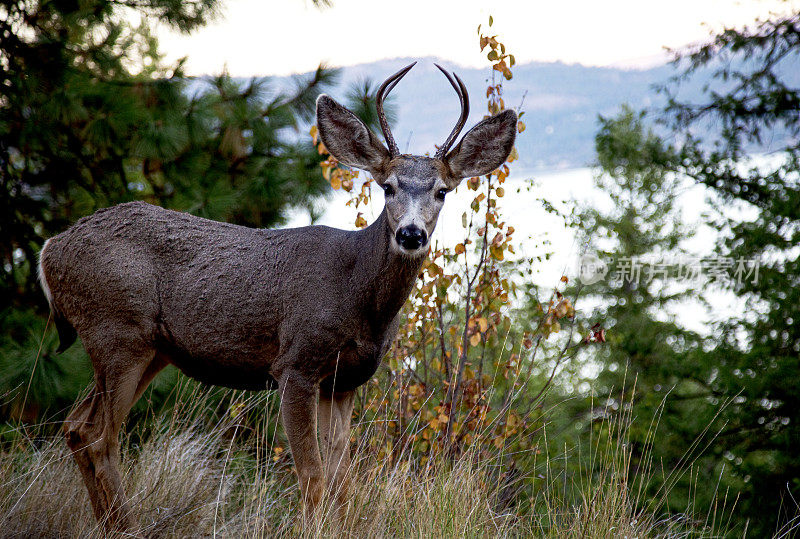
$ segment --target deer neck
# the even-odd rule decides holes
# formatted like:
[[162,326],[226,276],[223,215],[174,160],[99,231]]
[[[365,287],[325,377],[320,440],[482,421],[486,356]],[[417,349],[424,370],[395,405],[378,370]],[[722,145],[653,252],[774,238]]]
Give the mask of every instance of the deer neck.
[[360,265],[363,272],[363,297],[375,312],[387,316],[387,325],[400,310],[410,294],[426,256],[421,256],[412,258],[399,253],[392,243],[393,231],[390,229],[385,208],[375,222],[365,229],[359,232]]

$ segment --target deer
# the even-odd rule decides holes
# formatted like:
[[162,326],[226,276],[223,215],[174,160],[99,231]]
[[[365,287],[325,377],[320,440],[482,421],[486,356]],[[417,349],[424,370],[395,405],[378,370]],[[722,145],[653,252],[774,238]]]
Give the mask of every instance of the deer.
[[94,382],[87,396],[73,407],[63,425],[66,441],[86,486],[95,517],[110,532],[137,532],[136,518],[125,495],[120,474],[120,429],[125,417],[156,375],[170,363],[190,377],[207,384],[247,390],[278,389],[280,416],[296,470],[304,512],[314,513],[326,492],[336,492],[339,506],[346,502],[350,432],[355,390],[374,375],[396,335],[400,313],[422,268],[444,199],[465,178],[487,175],[504,163],[514,147],[518,115],[511,109],[481,120],[453,147],[469,115],[469,97],[463,80],[436,64],[460,98],[461,114],[453,130],[432,157],[399,153],[384,112],[384,99],[416,62],[385,79],[375,95],[376,107],[385,145],[355,114],[324,93],[316,100],[316,123],[320,140],[338,163],[367,171],[384,192],[385,204],[379,216],[368,227],[350,232],[320,225],[281,229],[256,229],[210,220],[136,201],[98,210],[44,243],[37,270],[59,335],[59,353],[80,338],[93,366]]

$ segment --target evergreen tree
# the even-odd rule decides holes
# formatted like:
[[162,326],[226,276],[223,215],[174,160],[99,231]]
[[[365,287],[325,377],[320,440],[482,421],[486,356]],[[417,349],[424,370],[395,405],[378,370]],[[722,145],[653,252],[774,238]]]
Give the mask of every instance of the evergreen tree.
[[[760,22],[746,29],[727,29],[712,40],[680,56],[675,62],[684,69],[664,90],[669,99],[664,118],[682,141],[678,170],[712,189],[723,203],[716,221],[722,231],[717,248],[723,257],[756,261],[758,272],[730,284],[730,288],[747,305],[747,311],[720,324],[703,361],[708,366],[696,379],[716,402],[729,401],[717,423],[721,431],[711,451],[729,464],[723,485],[742,492],[738,512],[748,519],[752,537],[775,533],[776,518],[781,526],[797,516],[800,496],[800,382],[800,173],[800,82],[796,68],[800,49],[800,13]],[[686,81],[700,70],[712,71],[715,83],[698,102],[685,102],[680,93]],[[745,208],[756,215],[744,221],[742,211],[730,211],[732,207]],[[766,148],[770,154],[751,157]]]
[[[581,203],[574,218],[594,254],[607,265],[608,272],[593,279],[585,275],[581,303],[598,305],[587,319],[603,322],[607,342],[581,354],[594,373],[588,381],[593,395],[565,404],[588,430],[604,426],[585,419],[599,413],[592,405],[604,408],[604,413],[618,413],[634,417],[629,433],[633,471],[648,484],[650,501],[671,512],[684,512],[689,504],[690,487],[694,502],[702,510],[713,498],[712,467],[702,481],[687,485],[688,477],[671,487],[668,499],[661,499],[662,473],[647,466],[656,461],[668,470],[679,469],[688,449],[714,417],[715,408],[703,400],[710,396],[695,379],[706,375],[708,367],[700,363],[702,336],[686,329],[679,316],[688,309],[703,308],[702,292],[679,274],[690,257],[683,244],[694,234],[683,217],[678,200],[686,181],[672,172],[678,160],[675,151],[643,124],[644,115],[624,106],[618,117],[601,119],[596,141],[598,164],[596,187],[607,199]],[[659,443],[651,443],[655,434]]]

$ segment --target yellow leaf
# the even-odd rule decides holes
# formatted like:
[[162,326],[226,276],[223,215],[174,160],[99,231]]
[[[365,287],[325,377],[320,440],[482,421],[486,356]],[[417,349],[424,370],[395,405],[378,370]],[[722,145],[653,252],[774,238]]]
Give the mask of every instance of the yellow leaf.
[[473,347],[478,345],[481,341],[481,335],[478,333],[474,334],[470,337],[470,343]]
[[499,187],[496,189],[496,193],[498,197],[503,197],[505,193],[503,187]]
[[488,321],[485,317],[481,317],[476,320],[476,321],[480,328],[480,332],[484,332],[487,330],[488,326]]
[[504,60],[500,60],[499,62],[494,65],[493,64],[493,69],[497,71],[499,71],[504,73],[509,70],[508,69],[506,65]]
[[498,246],[491,245],[489,249],[491,254],[496,260],[500,261],[504,260],[504,256],[503,249],[500,247],[496,247]]
[[456,245],[455,250],[455,254],[458,255],[464,253],[466,249],[465,250],[465,246],[461,243],[460,243]]
[[364,218],[362,213],[360,211],[357,215],[355,222],[355,226],[360,229],[365,227],[367,226],[367,222]]
[[525,123],[521,121],[518,121],[517,128],[519,133],[521,133],[525,131],[526,127]]

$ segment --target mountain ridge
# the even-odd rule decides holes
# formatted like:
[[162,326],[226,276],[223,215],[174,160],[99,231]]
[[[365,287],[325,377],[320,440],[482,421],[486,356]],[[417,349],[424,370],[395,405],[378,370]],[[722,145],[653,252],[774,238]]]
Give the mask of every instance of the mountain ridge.
[[[514,76],[510,81],[503,80],[505,105],[524,112],[525,131],[519,135],[517,144],[522,168],[538,171],[574,168],[594,164],[594,138],[598,128],[598,117],[616,115],[624,103],[636,109],[647,109],[656,111],[664,105],[666,98],[653,87],[665,83],[678,72],[671,63],[644,68],[586,66],[561,62],[530,62],[513,66]],[[434,64],[438,63],[462,77],[470,93],[471,113],[466,125],[467,129],[476,123],[487,113],[485,91],[493,72],[500,81],[500,75],[488,66],[482,69],[464,67],[450,61],[434,57],[411,58],[399,57],[339,68],[339,83],[327,93],[341,102],[353,85],[368,78],[376,85],[408,63],[418,62],[392,93],[398,119],[391,129],[402,152],[421,154],[433,151],[448,135],[459,115],[460,107],[456,94]],[[696,100],[700,98],[704,85],[711,80],[713,66],[699,72],[681,87],[682,99]],[[291,89],[296,82],[296,76],[266,77],[278,88]],[[800,83],[800,60],[794,59],[787,69],[792,82]],[[715,89],[723,87],[715,81]]]

